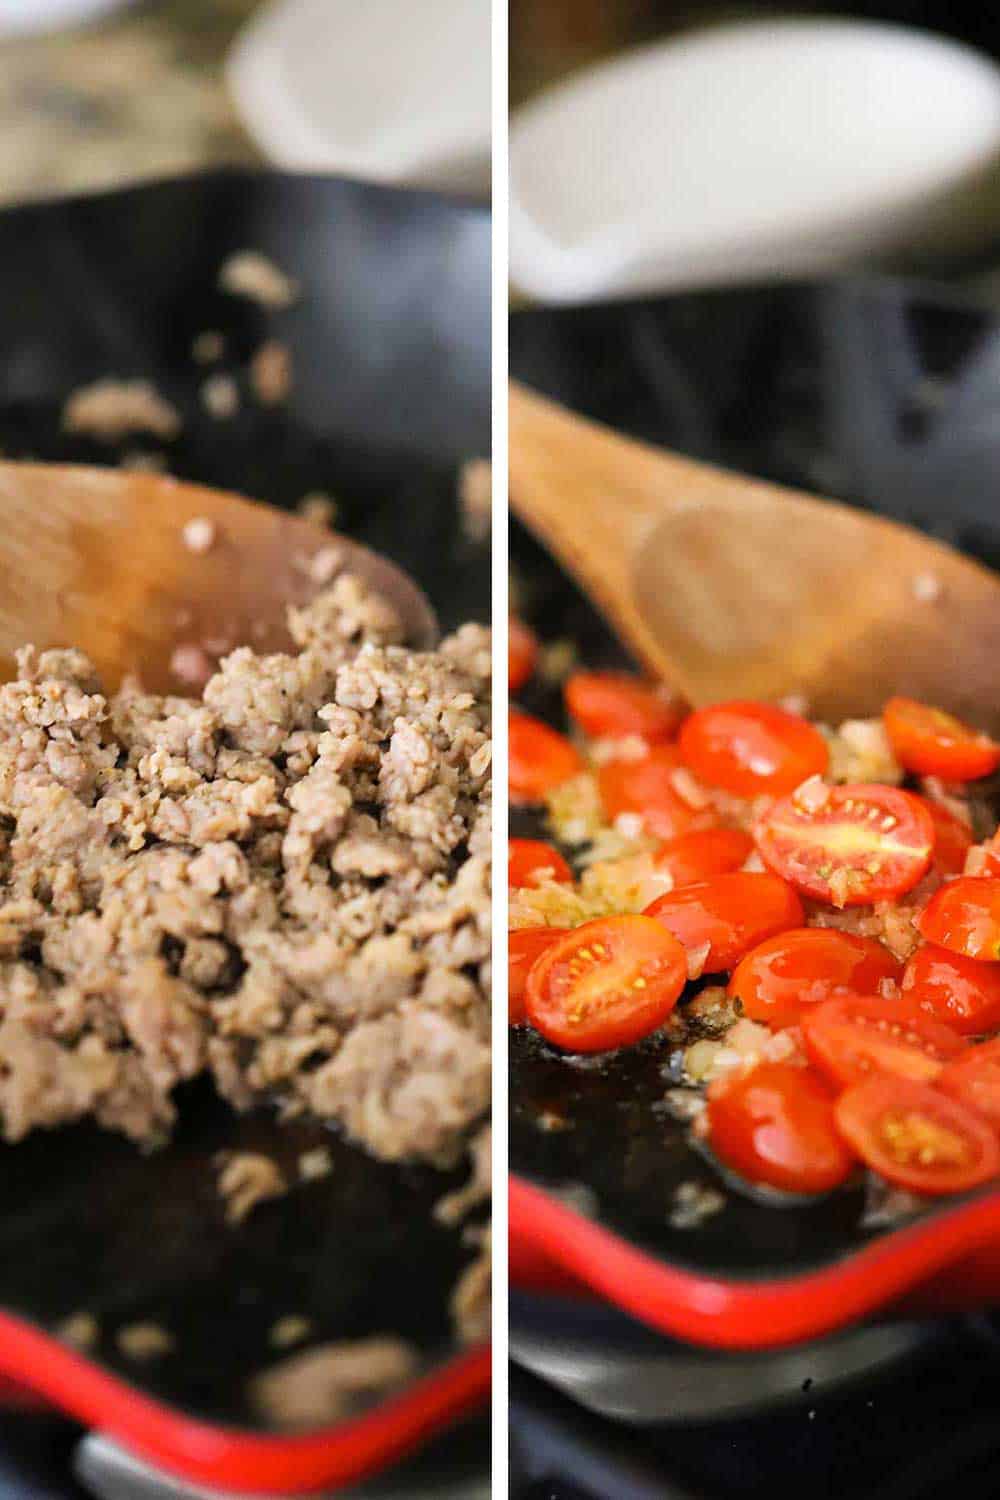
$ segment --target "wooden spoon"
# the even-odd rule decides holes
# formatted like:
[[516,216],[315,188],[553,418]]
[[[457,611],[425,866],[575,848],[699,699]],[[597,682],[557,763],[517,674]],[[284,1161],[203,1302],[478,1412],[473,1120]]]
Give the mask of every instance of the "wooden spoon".
[[770,699],[802,693],[813,715],[831,721],[877,714],[888,697],[899,692],[945,707],[996,733],[1000,731],[1000,577],[946,546],[902,525],[837,503],[702,464],[624,437],[513,384],[509,410],[509,483],[512,508],[582,584],[626,645],[648,671],[667,680],[696,705],[740,697]]
[[[428,601],[410,578],[389,561],[357,543],[278,510],[223,492],[146,473],[28,463],[0,463],[0,681],[12,674],[14,650],[29,641],[40,648],[77,645],[92,658],[106,687],[115,688],[125,673],[134,673],[152,691],[191,691],[170,666],[177,646],[202,646],[213,657],[244,643],[262,652],[287,650],[291,643],[285,624],[286,605],[304,603],[318,591],[319,579],[309,573],[310,561],[325,549],[336,548],[343,569],[360,574],[397,608],[411,643],[426,648],[437,638],[436,620]],[[194,541],[209,539],[204,551],[185,541],[184,525],[197,519],[208,524],[194,528]]]

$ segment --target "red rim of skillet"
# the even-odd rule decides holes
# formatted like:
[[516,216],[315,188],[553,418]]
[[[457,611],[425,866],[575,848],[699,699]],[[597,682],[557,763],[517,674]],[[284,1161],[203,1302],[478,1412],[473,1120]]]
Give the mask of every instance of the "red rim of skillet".
[[554,1280],[546,1265],[659,1330],[694,1343],[729,1349],[769,1348],[817,1338],[890,1308],[909,1315],[973,1309],[1000,1300],[1000,1188],[888,1234],[830,1266],[782,1278],[739,1280],[685,1270],[650,1255],[616,1233],[578,1213],[537,1186],[512,1173],[509,1193],[511,1279]]
[[490,1346],[478,1345],[363,1415],[332,1427],[286,1435],[257,1435],[199,1420],[142,1393],[31,1325],[6,1313],[0,1313],[0,1405],[24,1388],[83,1423],[108,1434],[142,1458],[190,1482],[241,1492],[308,1493],[319,1488],[358,1482],[381,1471],[441,1429],[482,1403],[490,1385]]

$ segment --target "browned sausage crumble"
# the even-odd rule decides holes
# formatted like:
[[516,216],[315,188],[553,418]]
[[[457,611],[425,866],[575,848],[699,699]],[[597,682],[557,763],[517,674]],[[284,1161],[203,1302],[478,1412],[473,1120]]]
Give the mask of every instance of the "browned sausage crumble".
[[315,1426],[350,1417],[376,1397],[386,1395],[406,1384],[418,1371],[418,1357],[410,1345],[393,1335],[374,1335],[363,1339],[325,1344],[291,1355],[254,1378],[250,1386],[251,1399],[261,1414],[278,1427]]
[[487,632],[469,624],[428,654],[404,649],[393,610],[345,574],[289,619],[298,654],[260,656],[245,646],[226,656],[199,698],[148,695],[132,682],[109,698],[84,655],[73,649],[20,652],[18,679],[0,687],[0,1121],[5,1140],[89,1115],[147,1147],[166,1140],[174,1120],[174,1085],[208,1069],[224,1097],[241,1111],[264,1099],[336,1123],[380,1158],[456,1161],[489,1103],[489,653]]

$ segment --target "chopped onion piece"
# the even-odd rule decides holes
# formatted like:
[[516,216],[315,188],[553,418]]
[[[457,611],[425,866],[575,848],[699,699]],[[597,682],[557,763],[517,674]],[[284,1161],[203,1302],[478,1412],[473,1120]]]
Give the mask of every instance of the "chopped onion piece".
[[822,777],[817,774],[810,777],[798,786],[793,793],[793,800],[798,807],[807,812],[817,812],[826,805],[830,797],[830,787],[823,781]]
[[699,979],[704,971],[704,967],[711,949],[711,942],[707,942],[687,950],[687,958],[688,977],[691,982]]
[[675,791],[688,805],[697,810],[703,809],[711,805],[712,797],[708,792],[686,767],[679,767],[671,773],[671,781]]

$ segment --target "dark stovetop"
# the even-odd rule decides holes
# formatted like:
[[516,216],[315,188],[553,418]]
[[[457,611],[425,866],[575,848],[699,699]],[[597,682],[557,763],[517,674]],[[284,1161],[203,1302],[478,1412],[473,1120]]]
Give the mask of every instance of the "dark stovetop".
[[743,1500],[799,1494],[817,1500],[934,1500],[953,1492],[968,1500],[992,1500],[1000,1491],[1000,1432],[996,1419],[996,1392],[1000,1378],[1000,1340],[996,1326],[983,1318],[942,1328],[920,1355],[882,1375],[828,1396],[805,1392],[800,1402],[776,1413],[715,1423],[629,1428],[586,1412],[518,1368],[511,1369],[511,1500]]
[[[95,1500],[93,1490],[83,1488],[73,1475],[74,1457],[84,1431],[54,1415],[0,1412],[0,1500]],[[362,1487],[343,1492],[345,1500],[423,1500],[440,1495],[455,1500],[482,1500],[487,1482],[490,1418],[488,1412],[473,1416],[428,1445],[418,1455]],[[125,1491],[132,1500],[144,1500],[143,1492]],[[166,1500],[160,1490],[154,1500]]]

